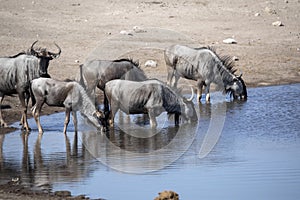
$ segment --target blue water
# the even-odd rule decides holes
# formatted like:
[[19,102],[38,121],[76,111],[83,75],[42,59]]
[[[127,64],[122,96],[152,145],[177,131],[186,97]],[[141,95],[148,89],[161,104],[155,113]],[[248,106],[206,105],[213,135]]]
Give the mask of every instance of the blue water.
[[[245,102],[228,100],[216,93],[212,95],[212,104],[201,103],[196,105],[199,117],[198,124],[182,124],[180,129],[176,128],[171,121],[165,121],[166,116],[162,115],[159,119],[160,126],[156,134],[148,138],[139,138],[138,134],[149,129],[149,125],[137,125],[137,119],[132,116],[130,124],[126,115],[118,121],[114,131],[106,135],[82,128],[77,140],[71,122],[66,137],[62,134],[64,114],[60,113],[49,116],[43,116],[41,120],[45,131],[41,139],[39,139],[35,123],[31,118],[30,125],[33,130],[28,137],[27,144],[24,136],[19,130],[1,137],[2,150],[0,154],[0,182],[5,182],[15,177],[21,177],[23,184],[37,189],[50,190],[69,190],[74,194],[85,194],[92,198],[102,198],[114,200],[121,199],[153,199],[161,190],[173,190],[177,192],[181,199],[282,199],[300,199],[300,84],[254,88],[248,90],[249,99]],[[129,129],[133,133],[127,135]],[[208,154],[203,154],[203,148]]]

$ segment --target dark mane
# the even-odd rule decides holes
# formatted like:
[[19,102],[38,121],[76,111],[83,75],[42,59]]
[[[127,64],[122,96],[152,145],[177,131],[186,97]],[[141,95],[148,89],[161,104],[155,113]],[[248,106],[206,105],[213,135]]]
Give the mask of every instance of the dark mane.
[[216,53],[216,48],[211,46],[209,46],[205,47],[193,48],[196,50],[201,50],[206,49],[212,51],[217,57],[221,62],[229,71],[231,73],[235,75],[236,69],[234,69],[234,63],[232,57],[227,55],[221,56]]
[[23,55],[27,53],[23,51],[17,54],[12,56],[8,56],[8,58],[15,58],[21,55]]
[[209,49],[207,47],[198,47],[193,49],[198,50]]
[[141,68],[139,66],[139,62],[137,61],[133,61],[133,59],[129,58],[123,58],[119,59],[113,60],[113,62],[125,62],[123,61],[128,62],[129,62],[136,66],[136,67]]
[[231,73],[235,75],[235,72],[238,70],[234,69],[234,62],[231,56],[226,55],[222,56],[218,55],[216,52],[216,48],[214,47],[208,46],[207,49],[213,52],[218,58],[221,62],[229,71]]

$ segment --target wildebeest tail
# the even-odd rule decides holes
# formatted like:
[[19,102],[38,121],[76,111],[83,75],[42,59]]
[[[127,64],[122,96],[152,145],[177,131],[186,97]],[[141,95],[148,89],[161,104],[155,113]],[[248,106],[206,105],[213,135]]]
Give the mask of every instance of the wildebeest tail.
[[32,90],[31,84],[32,86],[32,80],[30,83],[29,92],[30,98],[31,96],[32,107],[36,104],[36,100]]

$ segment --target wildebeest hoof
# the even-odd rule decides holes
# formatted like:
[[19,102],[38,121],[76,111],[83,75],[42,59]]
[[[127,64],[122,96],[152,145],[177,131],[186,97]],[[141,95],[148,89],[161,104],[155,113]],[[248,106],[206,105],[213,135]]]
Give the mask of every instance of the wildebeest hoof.
[[3,122],[1,122],[1,127],[7,128],[8,127],[7,123]]
[[22,126],[21,130],[25,132],[30,132],[31,130],[31,128],[29,127]]

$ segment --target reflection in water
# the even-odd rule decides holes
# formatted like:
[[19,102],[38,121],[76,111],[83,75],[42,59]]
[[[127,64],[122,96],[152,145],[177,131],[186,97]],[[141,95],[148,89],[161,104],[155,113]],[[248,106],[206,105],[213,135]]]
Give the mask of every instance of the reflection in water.
[[[19,178],[22,185],[35,189],[51,191],[54,183],[63,181],[64,182],[69,182],[78,181],[84,178],[86,178],[91,171],[90,166],[85,164],[92,159],[89,155],[86,157],[84,149],[78,147],[78,137],[76,133],[72,135],[73,142],[71,144],[69,137],[61,133],[57,133],[54,141],[48,146],[49,138],[45,138],[45,144],[42,139],[48,135],[38,134],[36,135],[20,133],[22,135],[14,134],[14,147],[9,147],[10,144],[4,142],[5,136],[10,139],[11,134],[5,135],[0,134],[0,166],[1,166],[0,170],[1,184],[16,178]],[[22,152],[21,165],[19,165],[18,155],[20,150]],[[53,142],[58,144],[59,148],[55,149]],[[2,151],[6,148],[9,148],[12,152]],[[23,146],[20,148],[15,148]]]
[[[95,158],[111,168],[124,172],[133,173],[142,173],[159,170],[169,165],[180,157],[191,145],[195,138],[197,130],[197,123],[187,123],[179,125],[181,127],[167,127],[154,131],[157,132],[147,139],[143,136],[139,138],[126,133],[122,129],[114,128],[106,135],[93,132],[83,132],[82,137],[82,141],[87,149]],[[138,134],[144,134],[142,131]],[[147,129],[146,134],[149,133]]]
[[[135,135],[126,133],[127,128],[134,128],[129,124],[133,124],[148,128],[149,124],[142,124],[139,118],[131,120],[126,116],[121,116],[119,125],[106,135],[86,130],[78,133],[78,138],[71,130],[66,138],[62,133],[63,129],[60,122],[64,120],[64,113],[44,117],[49,121],[45,125],[46,131],[42,137],[38,137],[37,131],[33,130],[30,135],[24,135],[19,131],[4,135],[0,134],[0,182],[10,180],[15,177],[21,177],[22,183],[31,187],[48,190],[69,190],[74,194],[86,194],[93,198],[101,196],[107,199],[153,199],[157,192],[166,189],[171,189],[177,191],[182,199],[239,199],[300,199],[300,182],[300,122],[300,84],[249,89],[249,97],[247,101],[218,101],[208,104],[198,103],[199,119],[198,125],[186,124],[179,127],[175,127],[167,122],[148,138],[137,137],[138,130]],[[199,159],[199,152],[206,138],[212,136],[207,134],[212,126],[212,120],[225,112],[225,117],[222,131],[217,143],[212,150],[206,157]],[[30,119],[31,127],[34,127],[34,120]],[[62,131],[48,131],[56,129]],[[129,126],[124,128],[124,124]]]

